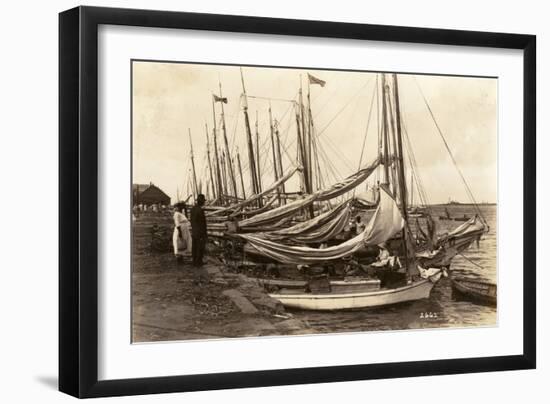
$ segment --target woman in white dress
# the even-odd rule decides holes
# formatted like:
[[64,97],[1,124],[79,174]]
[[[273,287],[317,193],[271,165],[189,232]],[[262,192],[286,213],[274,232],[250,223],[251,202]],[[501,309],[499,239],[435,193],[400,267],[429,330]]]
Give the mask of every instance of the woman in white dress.
[[183,256],[191,254],[192,242],[190,231],[190,223],[184,213],[185,211],[185,204],[179,204],[175,206],[175,210],[173,218],[174,222],[173,242],[174,254],[177,260],[182,260]]

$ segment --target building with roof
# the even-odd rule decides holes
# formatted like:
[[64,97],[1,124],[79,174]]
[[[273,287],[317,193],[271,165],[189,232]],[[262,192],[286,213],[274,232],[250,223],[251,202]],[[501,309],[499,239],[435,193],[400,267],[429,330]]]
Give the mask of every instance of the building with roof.
[[133,184],[133,204],[134,206],[142,204],[143,206],[160,205],[169,206],[171,202],[171,198],[163,191],[158,187],[152,183],[148,184]]

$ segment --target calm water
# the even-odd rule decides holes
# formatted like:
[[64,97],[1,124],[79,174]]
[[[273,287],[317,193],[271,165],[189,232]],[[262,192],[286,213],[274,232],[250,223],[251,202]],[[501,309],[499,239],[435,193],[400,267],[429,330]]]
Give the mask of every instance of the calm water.
[[[440,327],[458,327],[489,326],[496,325],[496,308],[479,305],[462,300],[453,295],[450,280],[443,277],[432,290],[430,298],[381,308],[326,312],[304,311],[292,311],[293,315],[303,321],[307,322],[309,326],[318,332],[345,332],[375,330],[389,330]],[[497,206],[480,206],[480,208],[490,227],[490,231],[482,239],[478,249],[475,243],[463,254],[478,267],[459,255],[453,260],[451,267],[454,275],[483,279],[496,283],[497,279],[496,256],[496,220]],[[474,214],[473,206],[463,205],[455,205],[447,207],[453,217],[466,215],[470,216]],[[440,229],[452,229],[458,226],[463,222],[447,221],[439,221]],[[443,214],[445,208],[435,206],[433,210],[436,217]],[[432,313],[431,317],[425,318],[425,313]]]

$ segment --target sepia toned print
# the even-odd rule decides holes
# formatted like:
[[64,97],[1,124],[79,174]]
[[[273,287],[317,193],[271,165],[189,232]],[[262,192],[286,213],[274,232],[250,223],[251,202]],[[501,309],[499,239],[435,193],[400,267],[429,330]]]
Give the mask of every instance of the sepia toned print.
[[132,61],[132,340],[142,342],[441,328],[495,326],[497,322],[497,78],[218,65],[148,61]]

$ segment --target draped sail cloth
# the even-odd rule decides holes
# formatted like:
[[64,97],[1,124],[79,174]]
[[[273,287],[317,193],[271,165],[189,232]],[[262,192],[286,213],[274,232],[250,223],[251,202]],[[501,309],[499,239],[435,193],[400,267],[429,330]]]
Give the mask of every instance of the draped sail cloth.
[[437,242],[438,248],[432,251],[426,250],[417,252],[416,257],[424,260],[429,265],[448,265],[454,256],[467,249],[474,240],[479,237],[489,229],[486,226],[479,217],[476,215],[448,233],[438,236]]
[[378,192],[375,187],[370,187],[369,189],[363,192],[355,194],[355,201],[356,205],[367,208],[371,207],[376,206],[378,199]]
[[404,228],[404,221],[398,207],[393,199],[386,191],[381,189],[379,206],[363,232],[355,237],[340,244],[325,248],[315,248],[299,246],[290,246],[261,238],[256,235],[248,234],[239,235],[247,241],[256,253],[270,258],[281,263],[292,264],[315,264],[338,259],[351,255],[367,246],[376,245],[386,241]]
[[305,198],[299,199],[287,204],[259,214],[247,219],[245,219],[239,222],[239,227],[244,229],[247,227],[256,227],[280,221],[280,220],[295,214],[295,213],[312,203],[315,199],[315,195],[307,195]]
[[265,204],[262,208],[254,209],[255,210],[241,211],[240,209],[231,214],[230,217],[235,217],[241,215],[249,216],[253,216],[264,212],[270,210],[275,201],[278,199],[278,195],[274,194]]
[[261,238],[273,241],[280,241],[300,243],[319,243],[333,238],[342,232],[349,221],[351,216],[351,207],[350,201],[346,201],[335,208],[314,218],[287,228],[270,232],[258,233],[257,236]]
[[395,201],[386,190],[384,187],[380,187],[380,199],[379,204],[373,216],[365,228],[363,242],[369,246],[381,244],[391,238],[397,233],[403,229],[405,223],[400,210]]
[[478,231],[483,231],[487,228],[482,222],[478,215],[475,215],[467,221],[462,224],[447,234],[446,238],[455,237],[462,237],[470,234],[480,232]]
[[239,222],[239,227],[245,229],[248,227],[257,227],[273,223],[286,217],[293,215],[298,211],[308,206],[316,201],[323,201],[338,197],[350,191],[366,180],[379,164],[379,160],[377,157],[371,164],[343,180],[323,190],[320,190],[312,194],[288,204]]
[[213,216],[217,215],[238,209],[248,205],[262,197],[274,191],[287,181],[293,176],[296,171],[300,170],[302,169],[298,167],[293,167],[295,168],[289,169],[287,173],[276,181],[270,186],[268,188],[257,194],[253,195],[244,201],[232,205],[228,207],[224,208],[209,213],[205,216]]
[[350,191],[359,185],[363,182],[367,180],[371,173],[376,169],[379,164],[379,158],[376,158],[370,165],[362,169],[343,180],[333,185],[326,189],[315,192],[317,202],[318,201],[323,201],[332,199],[342,195],[345,193]]

